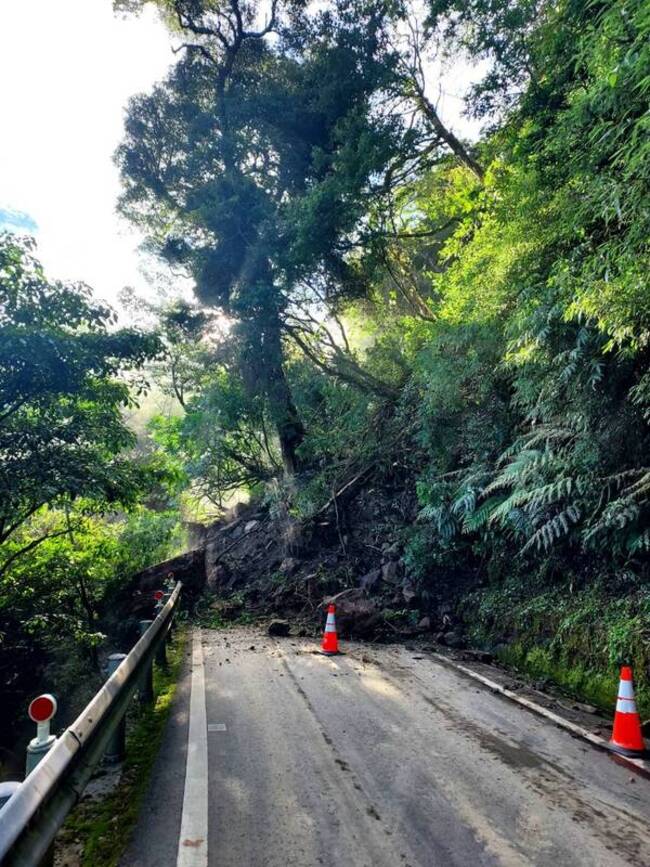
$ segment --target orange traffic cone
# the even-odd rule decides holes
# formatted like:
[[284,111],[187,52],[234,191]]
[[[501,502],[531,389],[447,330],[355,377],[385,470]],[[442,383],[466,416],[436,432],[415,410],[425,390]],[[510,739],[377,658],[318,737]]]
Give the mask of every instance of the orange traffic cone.
[[640,717],[635,704],[632,670],[631,666],[623,666],[621,670],[620,681],[613,730],[610,745],[612,750],[626,756],[639,756],[645,754],[645,744],[642,734]]
[[335,655],[339,653],[338,642],[335,619],[335,605],[331,603],[328,607],[327,619],[324,632],[321,648],[321,652],[326,655]]

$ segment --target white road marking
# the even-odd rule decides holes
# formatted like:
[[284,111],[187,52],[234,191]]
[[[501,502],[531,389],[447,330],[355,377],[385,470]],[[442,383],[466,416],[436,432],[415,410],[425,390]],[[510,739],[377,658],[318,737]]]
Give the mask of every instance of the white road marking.
[[188,738],[185,783],[179,844],[177,859],[177,867],[208,867],[208,788],[207,721],[205,691],[205,683],[201,631],[197,627],[193,632],[192,665],[189,730]]
[[207,732],[223,732],[227,731],[226,724],[222,723],[213,723],[207,725]]

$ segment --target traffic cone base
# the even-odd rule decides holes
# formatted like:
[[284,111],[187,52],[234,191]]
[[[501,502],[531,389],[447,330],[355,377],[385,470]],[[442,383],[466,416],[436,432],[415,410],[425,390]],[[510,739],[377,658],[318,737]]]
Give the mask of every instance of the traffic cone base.
[[615,744],[611,739],[608,746],[610,751],[622,756],[632,758],[646,758],[650,756],[650,753],[644,747],[640,749],[628,749]]
[[321,654],[330,656],[339,654],[337,633],[335,619],[335,605],[331,603],[328,607],[327,619],[321,646]]
[[646,748],[642,733],[640,717],[636,707],[633,684],[632,671],[631,666],[622,666],[612,736],[609,743],[610,749],[619,754],[629,757],[640,757],[646,755]]

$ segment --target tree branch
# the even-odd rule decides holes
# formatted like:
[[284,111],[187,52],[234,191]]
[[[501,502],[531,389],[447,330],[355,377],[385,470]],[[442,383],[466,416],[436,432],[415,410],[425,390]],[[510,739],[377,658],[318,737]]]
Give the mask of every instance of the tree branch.
[[46,534],[32,541],[22,548],[15,552],[5,561],[0,566],[0,576],[5,574],[10,565],[17,559],[35,548],[43,542],[49,539],[60,537],[69,533],[67,526],[64,530]]
[[[285,322],[284,327],[288,333],[308,358],[320,369],[328,375],[341,380],[356,387],[363,392],[377,395],[385,399],[393,401],[399,397],[400,389],[382,381],[365,371],[352,359],[345,356],[338,350],[338,359],[333,363],[325,361],[309,346],[309,342],[301,334],[300,329]],[[341,360],[347,369],[341,369]]]
[[482,166],[478,163],[459,139],[443,124],[435,107],[427,97],[417,79],[413,78],[412,82],[415,92],[415,100],[421,111],[442,141],[446,143],[450,149],[479,179],[483,180],[485,172]]

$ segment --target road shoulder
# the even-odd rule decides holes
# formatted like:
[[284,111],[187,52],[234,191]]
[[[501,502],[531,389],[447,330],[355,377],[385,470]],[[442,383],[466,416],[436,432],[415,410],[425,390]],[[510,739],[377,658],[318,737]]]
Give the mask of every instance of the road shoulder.
[[185,647],[182,667],[172,707],[162,740],[161,747],[152,771],[147,791],[140,810],[138,821],[120,863],[120,867],[176,867],[184,791],[189,719],[189,707],[191,683],[192,640],[189,635]]

